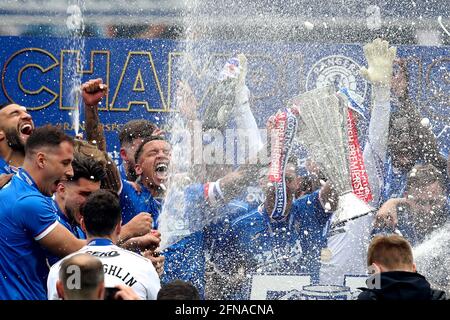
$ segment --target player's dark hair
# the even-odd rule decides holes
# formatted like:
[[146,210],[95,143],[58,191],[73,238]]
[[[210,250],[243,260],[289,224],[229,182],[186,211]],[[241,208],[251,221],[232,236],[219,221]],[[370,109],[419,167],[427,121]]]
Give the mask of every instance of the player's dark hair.
[[4,102],[6,103],[1,103],[0,106],[0,110],[14,103],[10,102]]
[[89,195],[85,203],[81,208],[81,213],[83,217],[87,233],[91,236],[97,236],[101,237],[108,236],[113,232],[116,226],[121,220],[121,209],[118,195],[112,191],[108,190],[100,189]]
[[100,181],[106,177],[106,172],[104,166],[100,162],[93,159],[93,158],[82,155],[83,154],[76,153],[72,162],[72,166],[74,174],[70,181],[77,181],[81,178],[85,178],[85,179],[97,182]]
[[157,295],[157,300],[200,300],[200,296],[198,291],[196,287],[191,284],[191,283],[180,280],[175,280],[162,286],[160,290]]
[[445,190],[447,186],[445,176],[441,173],[442,172],[430,164],[418,164],[420,165],[415,165],[408,175],[406,186],[406,191],[410,191],[413,187],[417,188],[421,188],[432,184],[436,182]]
[[36,128],[29,137],[25,145],[25,156],[29,155],[35,152],[39,149],[46,147],[57,147],[63,142],[67,142],[73,145],[74,143],[73,138],[65,134],[63,130],[57,127],[50,125],[45,126]]
[[150,137],[157,128],[157,126],[151,122],[147,120],[143,119],[136,120],[132,120],[126,123],[122,128],[119,133],[119,140],[121,145],[128,143],[132,143],[134,139],[140,138],[144,139]]

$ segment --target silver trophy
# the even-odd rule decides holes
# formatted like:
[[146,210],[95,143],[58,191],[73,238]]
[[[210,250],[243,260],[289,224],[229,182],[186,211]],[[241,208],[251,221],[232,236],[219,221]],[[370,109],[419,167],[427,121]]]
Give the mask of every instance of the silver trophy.
[[299,114],[299,123],[297,133],[297,138],[307,149],[309,153],[325,175],[332,182],[335,189],[339,196],[338,209],[334,212],[333,224],[335,225],[368,214],[375,209],[367,204],[353,193],[350,168],[348,140],[347,119],[348,111],[347,103],[342,96],[338,95],[332,86],[326,86],[321,88],[315,89],[295,97],[292,101],[292,107],[298,110]]

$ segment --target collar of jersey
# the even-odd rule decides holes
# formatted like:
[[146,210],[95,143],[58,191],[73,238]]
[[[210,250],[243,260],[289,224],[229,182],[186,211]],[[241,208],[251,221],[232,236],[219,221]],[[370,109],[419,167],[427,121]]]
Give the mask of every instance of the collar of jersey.
[[141,187],[141,191],[140,196],[147,200],[150,199],[152,199],[158,206],[162,206],[163,200],[163,198],[156,198],[152,195],[151,191],[142,183],[140,181],[139,184]]
[[[8,164],[4,159],[0,157],[0,167],[1,167],[6,171],[4,172],[11,173],[16,173],[18,171],[17,168],[14,167]],[[14,170],[15,169],[17,170]]]
[[19,168],[19,170],[17,173],[18,178],[25,182],[29,185],[39,190],[37,185],[33,179],[23,168]]
[[293,216],[292,212],[289,212],[288,217],[287,217],[281,221],[274,220],[270,218],[265,207],[264,208],[264,204],[261,204],[258,208],[259,213],[263,218],[268,230],[273,233],[273,227],[285,227],[290,230],[291,230],[293,223]]
[[56,201],[54,201],[54,205],[57,212],[57,214],[62,220],[66,222],[70,225],[69,220],[67,217],[60,208]]
[[98,239],[94,239],[88,243],[88,246],[104,246],[113,245],[113,243],[110,239],[100,238],[96,238]]
[[141,182],[139,182],[139,184],[141,188],[141,193],[144,192],[151,195],[153,197],[151,194],[150,190]]

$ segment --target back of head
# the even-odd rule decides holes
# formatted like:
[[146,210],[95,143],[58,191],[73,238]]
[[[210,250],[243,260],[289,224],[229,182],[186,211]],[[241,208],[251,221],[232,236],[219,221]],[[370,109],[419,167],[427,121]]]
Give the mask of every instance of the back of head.
[[157,300],[200,300],[200,296],[198,291],[196,287],[194,287],[191,283],[180,280],[175,280],[162,286],[157,296]]
[[47,148],[52,148],[59,147],[62,142],[67,142],[73,145],[73,138],[65,134],[63,130],[57,127],[50,125],[45,126],[36,128],[27,140],[25,147],[25,155],[27,159],[33,154],[42,149]]
[[141,138],[145,139],[146,138],[152,136],[153,132],[157,129],[157,126],[151,122],[147,120],[141,119],[136,120],[132,120],[128,122],[124,125],[119,133],[119,139],[121,146],[128,143],[131,144],[134,139]]
[[85,203],[81,208],[81,212],[88,235],[91,236],[103,237],[111,235],[114,231],[116,227],[121,221],[121,208],[117,194],[109,190],[100,189],[100,190],[93,192],[87,199]]
[[104,282],[104,272],[102,262],[97,258],[85,253],[81,253],[66,259],[61,264],[59,272],[59,280],[61,281],[64,293],[63,295],[65,300],[87,300],[102,299],[99,295],[99,290],[103,290]]
[[376,264],[387,271],[406,271],[413,272],[415,267],[414,265],[412,249],[408,241],[403,237],[396,235],[390,235],[386,236],[375,236],[369,246],[367,260],[367,265],[370,266]]

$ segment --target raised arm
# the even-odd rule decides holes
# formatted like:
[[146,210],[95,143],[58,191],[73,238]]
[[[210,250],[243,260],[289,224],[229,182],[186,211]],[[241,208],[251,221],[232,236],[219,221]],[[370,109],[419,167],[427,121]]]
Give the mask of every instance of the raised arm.
[[102,83],[102,79],[93,79],[95,80],[90,80],[81,86],[84,105],[86,128],[87,140],[91,143],[97,146],[98,149],[103,153],[106,160],[105,166],[107,177],[102,180],[102,188],[109,189],[120,192],[122,186],[119,172],[117,167],[113,160],[108,156],[106,148],[106,141],[103,127],[100,121],[98,109],[98,105],[102,99],[107,93],[107,86]]
[[379,39],[375,39],[372,43],[367,44],[364,48],[364,52],[368,65],[368,69],[362,68],[361,73],[372,85],[372,107],[369,128],[368,138],[363,153],[365,166],[368,174],[369,181],[373,196],[373,202],[376,206],[379,201],[384,183],[384,164],[386,160],[391,107],[390,100],[390,95],[393,65],[396,54],[396,47],[389,47],[388,41],[383,41]]
[[96,144],[99,150],[106,152],[106,140],[104,135],[104,131],[100,121],[98,109],[98,105],[102,99],[107,93],[107,86],[102,83],[102,79],[98,79],[90,80],[85,83],[83,83],[81,87],[84,105],[86,128],[87,140],[92,143]]
[[48,250],[53,254],[61,258],[65,257],[67,255],[79,250],[85,245],[86,245],[86,241],[77,239],[69,230],[59,223],[58,222],[54,229],[38,241],[40,245],[44,247]]

